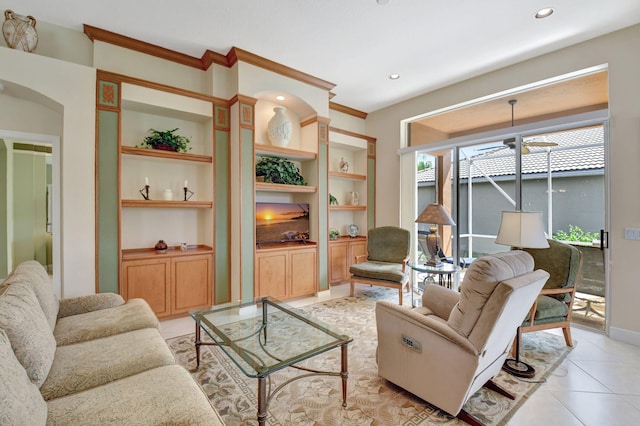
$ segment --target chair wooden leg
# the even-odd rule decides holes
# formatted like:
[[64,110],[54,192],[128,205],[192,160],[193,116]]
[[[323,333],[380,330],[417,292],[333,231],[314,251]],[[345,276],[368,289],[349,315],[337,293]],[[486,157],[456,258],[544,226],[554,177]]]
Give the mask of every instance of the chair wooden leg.
[[353,297],[354,295],[354,283],[352,280],[350,283],[350,296]]
[[568,326],[566,326],[562,328],[566,344],[571,347],[573,346],[572,341],[570,326],[566,325]]
[[399,305],[402,306],[403,304],[403,290],[402,285],[399,289]]
[[456,417],[463,422],[468,424],[472,426],[484,426],[484,425],[481,421],[464,410],[461,410]]
[[495,383],[493,380],[488,380],[483,386],[511,400],[515,400],[515,395],[512,394],[504,388]]

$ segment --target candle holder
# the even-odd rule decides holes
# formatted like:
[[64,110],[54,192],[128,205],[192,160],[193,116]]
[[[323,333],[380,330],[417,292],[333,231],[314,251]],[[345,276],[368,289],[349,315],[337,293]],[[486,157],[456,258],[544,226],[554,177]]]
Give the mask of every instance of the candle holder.
[[183,188],[184,192],[184,201],[188,201],[192,196],[195,193],[187,188],[189,187],[184,186],[186,187]]
[[145,185],[142,189],[139,190],[140,194],[142,195],[145,200],[150,200],[149,195],[149,191],[150,187],[149,185]]

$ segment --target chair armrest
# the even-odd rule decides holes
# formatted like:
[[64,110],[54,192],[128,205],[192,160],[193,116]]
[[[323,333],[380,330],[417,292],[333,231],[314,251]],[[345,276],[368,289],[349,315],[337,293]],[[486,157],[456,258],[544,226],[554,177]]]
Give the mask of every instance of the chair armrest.
[[116,307],[125,304],[124,300],[120,295],[113,293],[101,293],[97,294],[64,299],[60,299],[60,306],[58,314],[58,318],[81,314],[104,309]]
[[367,260],[368,256],[367,254],[362,254],[364,255],[356,255],[355,258],[355,262],[356,264],[361,263]]
[[448,320],[450,314],[453,308],[459,300],[460,294],[453,290],[437,285],[428,285],[425,290],[422,296],[422,306],[428,308],[436,315],[444,320]]
[[542,289],[540,293],[540,295],[552,295],[570,293],[574,293],[576,289],[574,288],[576,287],[563,287],[565,288],[560,288]]
[[[444,338],[465,350],[467,352],[474,355],[478,355],[477,349],[472,345],[468,339],[460,335],[454,330],[444,321],[434,315],[425,315],[420,313],[414,309],[410,309],[387,301],[378,301],[376,304],[376,318],[384,316],[385,323],[389,326],[394,323],[400,324],[399,321],[407,321],[417,326],[424,331],[426,337]],[[399,331],[405,327],[398,326]],[[422,341],[427,343],[427,340]]]

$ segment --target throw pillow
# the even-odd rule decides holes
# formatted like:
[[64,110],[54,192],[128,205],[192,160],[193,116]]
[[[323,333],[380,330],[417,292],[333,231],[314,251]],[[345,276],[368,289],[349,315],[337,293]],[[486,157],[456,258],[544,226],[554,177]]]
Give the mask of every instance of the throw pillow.
[[39,387],[43,384],[49,373],[53,360],[56,348],[56,342],[52,332],[33,291],[29,286],[22,283],[16,282],[10,286],[0,297],[0,329],[4,330],[8,337],[16,357],[25,369],[30,379]]

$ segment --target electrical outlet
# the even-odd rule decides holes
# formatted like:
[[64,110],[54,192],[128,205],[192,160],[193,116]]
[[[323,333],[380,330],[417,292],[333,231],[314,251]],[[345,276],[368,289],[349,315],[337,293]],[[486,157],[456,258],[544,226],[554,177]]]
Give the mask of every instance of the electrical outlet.
[[640,240],[640,228],[625,228],[625,239],[630,240]]

